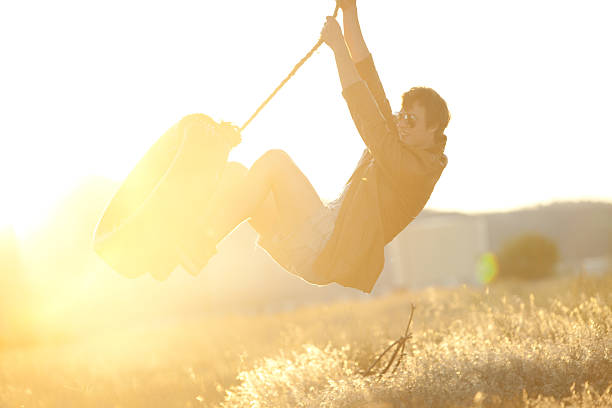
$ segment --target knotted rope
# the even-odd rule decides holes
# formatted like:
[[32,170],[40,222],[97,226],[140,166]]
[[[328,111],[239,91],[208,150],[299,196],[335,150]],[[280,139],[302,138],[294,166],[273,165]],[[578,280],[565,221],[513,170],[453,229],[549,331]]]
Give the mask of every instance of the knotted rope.
[[[245,123],[239,130],[241,133],[251,122],[277,93],[294,75],[299,69],[314,53],[322,44],[324,40],[320,39],[311,50],[307,53],[305,57],[300,60],[289,74],[263,103],[259,106],[255,112]],[[339,9],[339,5],[337,2],[333,16],[336,19]]]

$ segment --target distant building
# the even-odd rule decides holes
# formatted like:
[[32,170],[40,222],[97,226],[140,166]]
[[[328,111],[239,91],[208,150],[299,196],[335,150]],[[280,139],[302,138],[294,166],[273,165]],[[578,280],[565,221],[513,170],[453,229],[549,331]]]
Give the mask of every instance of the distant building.
[[386,288],[420,288],[428,286],[454,286],[462,284],[478,284],[477,267],[480,256],[490,250],[487,224],[485,218],[465,215],[442,215],[415,219],[385,248],[386,264],[380,284],[382,291]]
[[581,274],[597,276],[603,275],[607,273],[612,273],[612,255],[603,255],[599,256],[587,257],[585,258],[564,260],[557,265],[557,273],[562,276],[571,276]]
[[609,256],[599,256],[597,257],[591,257],[583,259],[581,266],[582,272],[587,274],[594,275],[602,275],[608,272],[612,269],[612,264],[611,260]]

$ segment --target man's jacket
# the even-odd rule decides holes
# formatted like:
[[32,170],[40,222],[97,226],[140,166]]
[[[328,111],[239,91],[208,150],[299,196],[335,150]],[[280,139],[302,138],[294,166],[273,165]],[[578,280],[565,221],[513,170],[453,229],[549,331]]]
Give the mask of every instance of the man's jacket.
[[410,146],[400,141],[398,130],[391,109],[370,54],[356,65],[362,80],[342,91],[357,129],[367,147],[351,177],[331,237],[314,263],[314,270],[317,275],[326,277],[344,286],[355,288],[370,293],[384,266],[384,247],[419,214],[427,202],[448,160],[444,152],[446,136],[437,144],[427,149]]

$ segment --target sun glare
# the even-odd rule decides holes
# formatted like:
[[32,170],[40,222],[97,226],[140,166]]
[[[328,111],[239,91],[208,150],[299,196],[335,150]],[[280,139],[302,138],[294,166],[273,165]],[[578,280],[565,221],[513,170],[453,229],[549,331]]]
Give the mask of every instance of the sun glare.
[[26,233],[26,230],[32,226],[28,226],[26,220],[22,219],[23,217],[18,217],[14,208],[11,201],[5,201],[0,203],[0,230],[4,231],[5,230],[13,229],[18,237],[23,238]]

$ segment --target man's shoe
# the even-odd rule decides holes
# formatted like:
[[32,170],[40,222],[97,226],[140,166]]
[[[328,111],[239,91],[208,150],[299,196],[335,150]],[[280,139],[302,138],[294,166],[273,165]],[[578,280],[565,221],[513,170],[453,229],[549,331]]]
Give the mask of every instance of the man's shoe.
[[194,240],[190,243],[184,243],[178,246],[179,261],[184,268],[193,276],[197,276],[206,265],[210,259],[217,253],[216,245],[210,243],[203,243],[202,240]]

